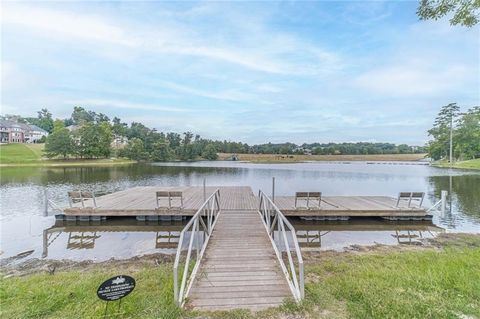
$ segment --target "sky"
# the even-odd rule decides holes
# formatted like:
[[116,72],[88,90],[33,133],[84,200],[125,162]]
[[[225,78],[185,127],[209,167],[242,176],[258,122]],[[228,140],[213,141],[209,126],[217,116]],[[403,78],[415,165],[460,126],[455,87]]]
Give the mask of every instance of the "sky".
[[81,106],[129,122],[141,122],[160,131],[191,132],[207,138],[245,142],[251,144],[270,142],[387,142],[423,145],[428,139],[427,132],[442,105],[456,101],[464,110],[480,103],[480,27],[449,26],[448,19],[420,22],[415,14],[418,1],[387,1],[185,2],[15,2],[1,1],[1,113],[35,117],[37,111],[46,106],[57,119],[69,117],[74,106]]

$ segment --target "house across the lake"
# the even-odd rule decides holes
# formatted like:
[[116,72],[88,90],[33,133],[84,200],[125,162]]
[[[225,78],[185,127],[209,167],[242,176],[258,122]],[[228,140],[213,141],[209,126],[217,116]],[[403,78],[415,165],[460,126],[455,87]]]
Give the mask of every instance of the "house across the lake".
[[24,123],[21,123],[9,120],[0,119],[0,143],[37,143],[41,140],[43,136],[48,136],[48,132],[38,126]]

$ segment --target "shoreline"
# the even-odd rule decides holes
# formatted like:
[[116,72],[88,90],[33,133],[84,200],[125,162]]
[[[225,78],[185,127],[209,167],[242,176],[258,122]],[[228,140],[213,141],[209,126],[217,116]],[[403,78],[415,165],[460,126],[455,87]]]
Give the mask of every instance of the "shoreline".
[[[237,161],[255,163],[288,163],[311,162],[320,161],[318,162],[331,161],[373,161],[384,162],[389,161],[412,162],[421,162],[421,160],[425,158],[426,154],[381,154],[359,155],[305,155],[283,154],[237,154],[239,160]],[[227,160],[233,155],[230,153],[218,153],[218,160]]]
[[454,162],[453,165],[445,161],[437,161],[432,163],[432,167],[445,168],[457,169],[466,170],[480,170],[480,159],[473,159],[475,160],[471,160]]
[[122,165],[133,164],[137,163],[137,161],[125,159],[118,160],[114,159],[93,159],[91,160],[67,160],[63,161],[53,160],[50,163],[50,160],[41,160],[37,162],[27,163],[0,163],[0,167],[70,167],[93,166],[109,166]]
[[[3,278],[7,277],[26,276],[41,272],[51,272],[52,266],[57,271],[79,270],[84,271],[88,271],[98,267],[122,266],[135,267],[149,265],[157,265],[160,263],[171,263],[173,268],[173,262],[175,258],[174,254],[153,253],[149,254],[138,255],[127,258],[111,258],[107,260],[96,261],[92,259],[82,260],[60,259],[48,259],[34,258],[23,260],[23,257],[18,255],[5,258],[0,258],[0,273]],[[411,245],[397,244],[393,245],[383,244],[363,245],[355,244],[344,247],[343,251],[334,250],[302,251],[303,259],[308,263],[316,262],[323,259],[342,257],[354,255],[362,255],[376,253],[407,252],[416,251],[435,250],[456,247],[480,248],[480,233],[441,233],[433,238],[426,238],[418,243]]]

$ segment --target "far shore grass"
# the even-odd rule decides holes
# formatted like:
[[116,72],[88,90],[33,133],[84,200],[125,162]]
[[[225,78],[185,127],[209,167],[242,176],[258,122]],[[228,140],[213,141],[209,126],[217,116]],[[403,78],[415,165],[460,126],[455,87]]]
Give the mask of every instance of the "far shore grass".
[[[425,158],[428,154],[381,154],[359,155],[304,155],[282,154],[237,154],[239,161],[245,161],[261,163],[290,163],[312,161],[419,161]],[[229,159],[232,155],[232,153],[218,153],[219,160]]]
[[124,159],[65,159],[67,160],[59,159],[46,159],[43,155],[44,144],[4,144],[0,146],[0,167],[19,166],[99,166],[119,165],[135,163],[135,161]]
[[453,162],[451,166],[448,161],[442,161],[434,162],[432,165],[436,167],[448,168],[463,169],[467,169],[480,170],[480,158],[478,159],[469,160],[465,161],[461,161]]
[[283,306],[256,313],[244,310],[221,312],[200,312],[178,308],[173,301],[173,277],[171,260],[164,260],[160,257],[138,257],[131,261],[109,261],[101,263],[82,263],[52,272],[54,261],[50,261],[51,265],[43,265],[34,274],[8,277],[4,270],[0,284],[0,318],[101,318],[106,305],[96,297],[96,290],[100,283],[112,276],[122,274],[134,276],[137,283],[134,292],[123,300],[118,314],[118,303],[111,303],[106,318],[229,318],[233,319],[274,318],[480,318],[480,310],[480,235],[456,234],[443,234],[424,246],[375,246],[358,251],[342,252],[305,252],[306,278],[305,299],[300,305],[288,300]]

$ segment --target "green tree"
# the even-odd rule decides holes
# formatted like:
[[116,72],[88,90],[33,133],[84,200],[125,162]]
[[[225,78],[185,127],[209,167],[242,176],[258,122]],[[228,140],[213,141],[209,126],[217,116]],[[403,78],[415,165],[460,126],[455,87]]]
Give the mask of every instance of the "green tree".
[[460,113],[459,108],[456,103],[451,103],[447,105],[442,107],[435,120],[434,125],[427,133],[433,138],[428,144],[428,150],[429,154],[432,158],[436,160],[447,157],[449,153],[449,149],[450,131],[455,129],[454,124]]
[[168,161],[173,159],[173,153],[167,141],[163,140],[159,141],[154,144],[154,149],[151,156],[153,161]]
[[477,24],[480,18],[480,0],[421,0],[417,9],[417,14],[421,20],[427,20],[432,19],[437,20],[449,14],[453,14],[450,20],[450,25],[457,25],[459,24],[467,27],[471,27]]
[[194,160],[198,155],[195,151],[195,147],[192,143],[193,135],[191,132],[184,132],[184,137],[180,146],[176,149],[176,153],[179,158],[186,161],[189,160]]
[[112,121],[113,122],[112,131],[115,135],[122,136],[127,136],[128,126],[126,123],[122,123],[120,118],[116,117],[114,117]]
[[44,108],[37,112],[38,114],[36,118],[32,117],[26,118],[26,121],[31,124],[39,127],[50,133],[52,133],[54,126],[54,121],[52,117],[52,114],[45,108]]
[[480,157],[480,107],[477,106],[470,109],[459,119],[457,128],[455,136],[455,157],[463,160],[472,159]]
[[127,146],[122,150],[121,149],[120,155],[127,158],[140,161],[144,160],[148,160],[149,156],[149,154],[145,151],[144,144],[142,140],[138,138],[134,138],[130,139]]
[[202,153],[202,157],[205,159],[210,160],[217,160],[218,158],[217,151],[214,145],[212,144],[207,144]]
[[85,124],[78,132],[79,143],[78,148],[78,154],[84,158],[88,158],[109,157],[111,153],[111,145],[113,138],[113,136],[109,122],[102,122],[98,124],[90,123]]
[[61,155],[66,160],[67,156],[73,154],[75,151],[75,145],[71,135],[69,131],[64,126],[63,121],[57,120],[54,123],[53,132],[47,137],[44,151],[47,157],[51,158],[56,157]]
[[88,111],[82,107],[76,106],[75,106],[71,116],[71,118],[74,124],[79,125],[83,125],[87,123],[90,123],[95,121],[95,112]]

